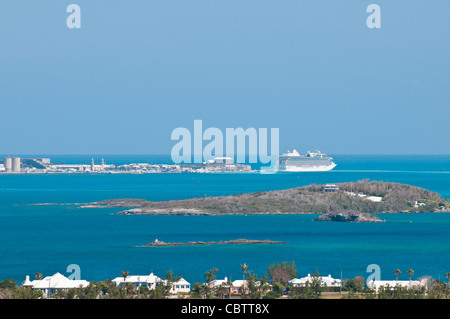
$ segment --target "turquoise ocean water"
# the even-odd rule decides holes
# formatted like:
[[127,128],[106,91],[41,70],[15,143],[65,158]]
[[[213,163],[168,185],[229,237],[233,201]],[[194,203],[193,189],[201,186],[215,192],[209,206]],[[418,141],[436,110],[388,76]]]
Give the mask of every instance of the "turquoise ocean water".
[[[232,280],[242,278],[240,264],[247,263],[250,269],[262,277],[268,265],[275,262],[295,261],[301,277],[317,270],[322,276],[330,274],[334,277],[352,278],[357,275],[368,276],[366,269],[369,264],[378,264],[381,268],[381,279],[395,279],[392,272],[397,268],[402,271],[400,279],[407,279],[406,269],[413,268],[415,278],[427,275],[443,279],[445,273],[450,271],[450,214],[383,214],[384,224],[364,224],[313,222],[314,215],[248,216],[129,216],[113,215],[120,209],[81,209],[74,206],[29,206],[36,203],[80,203],[115,198],[144,198],[150,200],[184,199],[193,197],[225,195],[237,193],[283,189],[317,183],[334,183],[366,179],[405,183],[435,191],[450,199],[450,156],[404,155],[400,156],[336,155],[337,167],[331,172],[309,173],[281,173],[270,175],[250,174],[159,174],[125,175],[0,175],[0,280],[11,278],[21,283],[28,274],[32,279],[37,271],[47,276],[57,272],[67,275],[66,270],[69,264],[80,265],[82,279],[98,281],[119,276],[122,271],[144,275],[153,272],[162,278],[169,269],[191,282],[204,281],[203,273],[214,267],[218,268],[218,278],[226,276]],[[135,246],[151,242],[156,238],[165,241],[213,241],[243,238],[285,241],[287,245],[223,245],[144,248]],[[104,156],[106,163],[122,164],[133,162],[170,163],[170,156],[118,156]],[[60,156],[51,156],[53,162],[68,163],[90,163],[91,156]]]

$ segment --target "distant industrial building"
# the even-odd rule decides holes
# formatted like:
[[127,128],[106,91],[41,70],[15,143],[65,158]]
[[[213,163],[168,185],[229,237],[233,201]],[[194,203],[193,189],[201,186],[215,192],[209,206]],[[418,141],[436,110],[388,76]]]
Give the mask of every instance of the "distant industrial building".
[[8,157],[9,158],[5,158],[4,161],[5,171],[7,172],[11,172],[12,170],[12,158]]
[[19,157],[15,157],[13,158],[12,159],[12,171],[17,173],[21,171],[21,159]]

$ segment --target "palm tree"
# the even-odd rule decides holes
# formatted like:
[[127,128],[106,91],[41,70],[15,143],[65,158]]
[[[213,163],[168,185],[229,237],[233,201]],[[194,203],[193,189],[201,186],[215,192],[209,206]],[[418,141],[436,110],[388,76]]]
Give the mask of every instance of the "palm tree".
[[243,274],[243,280],[245,280],[245,275],[247,272],[248,265],[245,263],[242,265],[241,266]]
[[243,281],[241,289],[242,289],[242,294],[245,294],[245,275],[247,272],[248,265],[245,262],[241,267],[243,274]]
[[399,274],[402,272],[398,269],[394,270],[393,274],[394,273],[396,277],[396,281],[398,281]]
[[407,272],[409,276],[409,277],[410,282],[413,274],[414,274],[414,270],[410,269],[409,269],[405,272]]
[[126,282],[126,278],[128,277],[129,273],[129,271],[122,271],[121,275],[124,279],[124,285]]

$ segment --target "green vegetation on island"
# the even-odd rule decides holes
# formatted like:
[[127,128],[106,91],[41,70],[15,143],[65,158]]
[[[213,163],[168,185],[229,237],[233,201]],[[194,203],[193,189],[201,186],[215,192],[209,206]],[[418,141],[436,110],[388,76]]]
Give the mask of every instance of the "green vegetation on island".
[[[237,194],[225,196],[195,198],[182,200],[173,200],[153,202],[141,199],[117,199],[107,200],[91,203],[82,207],[118,207],[129,208],[117,214],[142,215],[222,215],[245,214],[324,214],[353,216],[363,214],[392,213],[437,212],[450,212],[450,201],[441,197],[438,193],[409,185],[389,182],[363,180],[363,181],[340,183],[331,185],[324,185],[316,184],[283,190]],[[344,221],[355,221],[353,217]],[[377,221],[368,219],[363,221]]]

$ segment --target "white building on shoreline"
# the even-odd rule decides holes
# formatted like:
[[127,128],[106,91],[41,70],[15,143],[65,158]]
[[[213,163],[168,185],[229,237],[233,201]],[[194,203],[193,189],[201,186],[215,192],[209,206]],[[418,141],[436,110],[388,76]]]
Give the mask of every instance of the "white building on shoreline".
[[[342,283],[341,279],[335,279],[330,276],[332,275],[327,275],[329,276],[320,276],[318,277],[321,281],[324,287],[339,287],[343,284]],[[304,287],[308,281],[310,284],[313,280],[315,276],[311,276],[311,274],[309,274],[305,277],[301,278],[295,278],[289,281],[290,284],[294,287]]]
[[[162,279],[152,273],[149,275],[137,275],[127,276],[126,279],[123,277],[117,277],[112,280],[113,284],[114,283],[119,287],[125,283],[130,283],[135,285],[138,287],[145,287],[150,290],[154,290],[158,285],[167,283],[167,280]],[[170,293],[175,294],[182,292],[190,292],[191,284],[184,279],[185,278],[181,278],[177,281],[172,283]]]
[[46,277],[40,280],[36,280],[30,281],[28,274],[23,284],[24,287],[29,287],[34,290],[42,291],[44,297],[49,297],[53,295],[59,291],[66,291],[73,288],[84,288],[88,286],[89,282],[85,280],[71,280],[59,273],[55,273],[54,275]]
[[367,287],[374,290],[375,290],[376,294],[382,286],[383,287],[387,289],[393,289],[397,287],[399,287],[411,289],[418,289],[422,287],[426,287],[426,281],[424,280],[379,280],[377,281],[373,280],[368,282],[367,283]]
[[123,277],[116,277],[111,281],[119,287],[121,286],[125,283],[130,283],[135,285],[138,287],[146,287],[149,289],[155,289],[158,283],[162,282],[161,278],[157,277],[152,273],[149,275],[137,275],[127,276],[126,279]]

